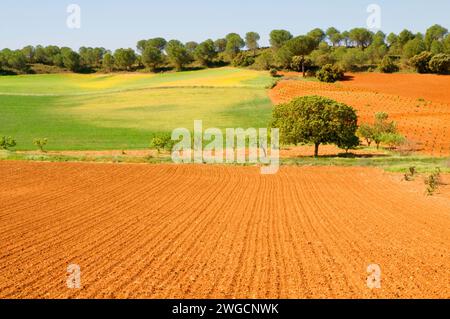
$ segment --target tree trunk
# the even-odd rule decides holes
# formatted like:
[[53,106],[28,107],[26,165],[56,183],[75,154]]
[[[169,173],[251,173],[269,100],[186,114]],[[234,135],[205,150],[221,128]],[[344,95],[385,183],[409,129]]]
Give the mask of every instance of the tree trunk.
[[305,68],[305,60],[303,56],[302,59],[302,71],[303,77],[306,77]]
[[319,147],[320,143],[315,143],[315,146],[314,157],[317,158],[319,153]]

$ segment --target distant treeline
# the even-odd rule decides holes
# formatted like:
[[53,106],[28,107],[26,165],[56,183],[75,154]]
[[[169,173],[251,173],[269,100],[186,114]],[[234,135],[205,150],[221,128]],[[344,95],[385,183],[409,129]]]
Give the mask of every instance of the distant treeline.
[[324,30],[317,28],[304,35],[294,37],[288,30],[273,30],[270,34],[270,48],[259,48],[260,35],[255,32],[248,32],[243,39],[239,34],[231,33],[225,37],[214,41],[210,39],[200,43],[194,42],[183,43],[177,40],[166,41],[163,37],[138,41],[136,49],[122,48],[112,52],[104,48],[81,47],[77,53],[68,47],[46,46],[27,46],[19,50],[3,49],[0,53],[0,70],[2,74],[10,74],[39,72],[35,65],[44,65],[49,66],[48,70],[66,69],[73,72],[149,71],[157,71],[173,69],[180,70],[187,68],[203,68],[230,64],[236,66],[263,70],[278,69],[312,72],[326,65],[335,65],[346,71],[363,71],[379,69],[384,72],[394,72],[404,68],[414,68],[420,72],[448,73],[450,65],[450,36],[447,29],[439,25],[434,25],[423,34],[404,30],[398,34],[391,33],[387,35],[381,31],[375,33],[361,27],[342,32],[333,27]]

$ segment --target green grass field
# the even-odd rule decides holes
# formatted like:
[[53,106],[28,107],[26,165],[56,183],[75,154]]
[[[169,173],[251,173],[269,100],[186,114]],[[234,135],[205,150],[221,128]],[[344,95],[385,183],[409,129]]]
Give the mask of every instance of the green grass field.
[[205,127],[217,127],[223,129],[229,127],[266,127],[271,115],[272,106],[265,89],[273,79],[265,72],[227,68],[176,73],[158,74],[132,74],[90,75],[68,74],[10,76],[0,77],[0,135],[13,136],[17,141],[17,150],[31,150],[35,148],[32,142],[35,137],[49,138],[48,150],[96,150],[119,149],[140,149],[148,147],[152,136],[157,133],[170,132],[175,128],[182,127],[192,129],[194,120],[203,120]]

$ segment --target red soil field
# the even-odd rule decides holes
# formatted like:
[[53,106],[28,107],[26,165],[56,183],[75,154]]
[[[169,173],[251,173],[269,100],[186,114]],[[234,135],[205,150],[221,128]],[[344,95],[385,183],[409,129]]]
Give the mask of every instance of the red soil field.
[[[450,298],[450,198],[442,196],[425,197],[423,185],[401,182],[401,177],[377,169],[332,167],[282,167],[278,174],[264,177],[256,167],[214,166],[12,162],[0,162],[0,298],[345,298]],[[80,265],[82,290],[66,289],[67,266],[73,263]],[[369,290],[366,283],[369,264],[378,264],[381,268],[381,289]]]
[[291,80],[281,81],[269,94],[274,103],[288,102],[296,97],[308,95],[319,95],[331,98],[354,107],[358,112],[361,122],[372,122],[376,112],[387,112],[393,120],[397,122],[399,131],[416,144],[416,148],[419,152],[435,156],[450,156],[450,76],[411,74],[390,74],[364,73],[362,74],[349,74],[349,80],[333,84],[307,81]]

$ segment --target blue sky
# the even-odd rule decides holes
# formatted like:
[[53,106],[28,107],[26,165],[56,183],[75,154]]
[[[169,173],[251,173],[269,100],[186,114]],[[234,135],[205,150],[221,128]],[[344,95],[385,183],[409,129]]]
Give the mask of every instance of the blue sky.
[[[381,29],[387,33],[392,31],[398,32],[405,28],[418,32],[424,32],[428,26],[437,23],[450,29],[450,0],[444,0],[339,0],[230,0],[226,1],[206,0],[70,0],[0,0],[0,48],[8,47],[14,49],[30,44],[55,44],[61,46],[67,46],[77,49],[81,46],[102,46],[112,50],[121,47],[135,47],[135,43],[140,39],[161,36],[167,39],[178,39],[184,42],[192,40],[198,42],[209,38],[216,39],[230,32],[237,32],[244,36],[247,31],[255,31],[261,34],[261,45],[268,45],[268,35],[271,30],[281,28],[289,30],[295,35],[304,33],[315,27],[326,28],[332,25],[342,30],[360,26],[366,26],[367,6],[372,3],[380,5],[382,12]],[[66,7],[73,2],[81,7],[81,29],[69,29],[66,25],[67,16]]]

